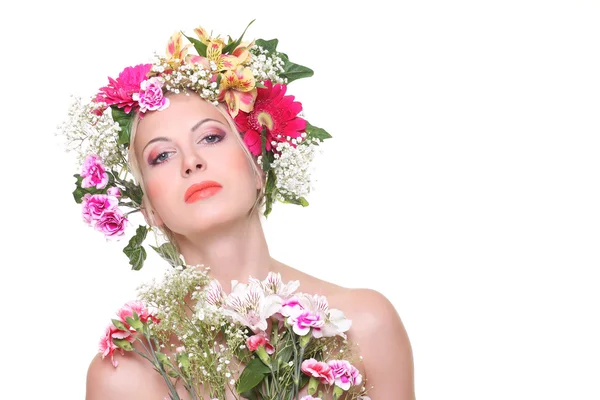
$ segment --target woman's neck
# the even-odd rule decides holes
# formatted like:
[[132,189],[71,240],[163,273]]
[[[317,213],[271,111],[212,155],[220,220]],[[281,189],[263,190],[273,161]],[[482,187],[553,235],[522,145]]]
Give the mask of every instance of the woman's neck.
[[258,215],[254,214],[250,217],[241,219],[227,225],[191,236],[178,236],[176,240],[187,265],[202,265],[210,267],[210,275],[221,283],[226,291],[230,291],[230,280],[237,280],[246,283],[250,276],[260,279],[264,279],[269,271],[277,271],[281,264],[273,259],[270,255],[262,226]]

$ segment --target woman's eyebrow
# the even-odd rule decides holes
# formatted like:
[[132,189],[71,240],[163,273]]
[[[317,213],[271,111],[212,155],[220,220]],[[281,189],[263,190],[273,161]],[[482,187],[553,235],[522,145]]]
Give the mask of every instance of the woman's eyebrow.
[[193,132],[196,130],[205,123],[208,122],[216,122],[220,124],[223,124],[219,121],[211,118],[205,118],[196,123],[191,129],[190,131]]
[[[199,128],[204,124],[208,122],[216,122],[222,125],[223,125],[220,121],[210,118],[206,118],[199,121],[195,124],[194,124],[190,130],[192,132],[193,132]],[[155,142],[162,141],[170,141],[170,139],[166,137],[162,136],[160,136],[152,139],[146,144],[142,151],[142,152],[145,151],[146,147],[151,144]]]
[[170,139],[166,137],[160,136],[161,137],[156,137],[150,140],[145,146],[142,151],[142,153],[144,152],[147,147],[151,144],[155,142],[162,141],[170,141]]

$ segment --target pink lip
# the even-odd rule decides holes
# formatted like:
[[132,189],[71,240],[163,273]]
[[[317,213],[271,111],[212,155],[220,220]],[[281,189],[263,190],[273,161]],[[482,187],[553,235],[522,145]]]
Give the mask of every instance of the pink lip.
[[191,185],[186,191],[184,196],[184,200],[186,203],[190,203],[207,198],[211,197],[222,189],[222,185],[217,182],[213,181],[203,181],[203,182],[196,184]]

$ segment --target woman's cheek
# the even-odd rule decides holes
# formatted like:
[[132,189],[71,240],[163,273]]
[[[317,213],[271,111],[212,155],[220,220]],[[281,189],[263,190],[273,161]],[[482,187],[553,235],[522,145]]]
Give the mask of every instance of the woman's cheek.
[[253,170],[248,158],[242,149],[240,147],[230,155],[230,167],[236,176],[254,176]]
[[156,206],[156,203],[160,203],[160,196],[164,193],[168,193],[168,189],[167,187],[168,183],[168,179],[150,179],[145,182],[146,191],[147,191],[146,195],[152,204]]

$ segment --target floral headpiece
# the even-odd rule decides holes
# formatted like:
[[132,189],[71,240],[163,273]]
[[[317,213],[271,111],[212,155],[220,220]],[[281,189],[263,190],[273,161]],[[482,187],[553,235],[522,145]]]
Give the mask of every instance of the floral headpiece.
[[[76,188],[73,194],[76,202],[81,204],[84,221],[111,239],[122,237],[128,223],[127,215],[140,210],[143,194],[141,188],[134,180],[127,162],[132,126],[137,113],[141,119],[146,112],[160,112],[170,105],[166,92],[177,93],[192,91],[213,104],[224,103],[242,136],[245,144],[266,175],[265,195],[266,201],[264,216],[269,216],[274,200],[305,206],[309,205],[305,198],[311,188],[309,167],[320,141],[331,137],[326,131],[310,124],[300,116],[302,105],[286,93],[288,84],[294,80],[314,75],[311,69],[291,62],[287,55],[277,50],[278,40],[255,40],[249,43],[241,42],[245,32],[236,40],[211,37],[202,27],[194,29],[198,39],[176,32],[167,43],[166,56],[156,56],[153,64],[142,64],[125,68],[116,79],[108,77],[109,83],[86,103],[77,97],[69,109],[69,119],[59,128],[68,141],[68,150],[77,150],[82,165],[81,174],[75,174]],[[147,255],[142,245],[149,227],[140,226],[123,251],[128,255],[133,269],[140,269]],[[181,265],[180,259],[170,242],[157,247],[151,246],[173,265]],[[190,42],[183,45],[183,36]],[[123,207],[130,209],[124,213]]]

